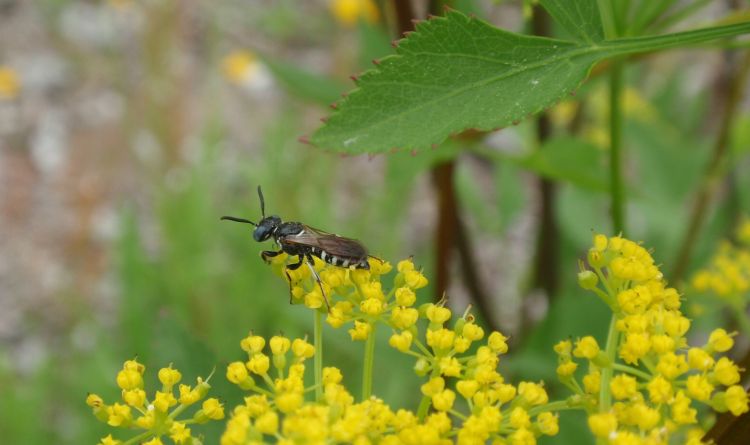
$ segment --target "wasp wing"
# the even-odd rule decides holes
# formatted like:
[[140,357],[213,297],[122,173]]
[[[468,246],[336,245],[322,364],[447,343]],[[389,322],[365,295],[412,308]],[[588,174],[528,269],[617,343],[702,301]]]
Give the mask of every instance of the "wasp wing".
[[297,234],[285,237],[283,242],[287,243],[303,245],[317,248],[330,255],[346,258],[350,258],[359,260],[368,257],[367,249],[357,240],[340,236],[307,226],[304,226],[304,230]]

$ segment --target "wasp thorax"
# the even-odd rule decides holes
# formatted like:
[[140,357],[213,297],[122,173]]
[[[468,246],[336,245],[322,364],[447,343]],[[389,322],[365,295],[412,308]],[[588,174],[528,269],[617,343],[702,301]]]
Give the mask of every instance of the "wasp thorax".
[[256,241],[261,242],[266,240],[271,237],[274,231],[281,223],[280,217],[276,216],[269,216],[262,219],[258,224],[254,231],[253,236]]

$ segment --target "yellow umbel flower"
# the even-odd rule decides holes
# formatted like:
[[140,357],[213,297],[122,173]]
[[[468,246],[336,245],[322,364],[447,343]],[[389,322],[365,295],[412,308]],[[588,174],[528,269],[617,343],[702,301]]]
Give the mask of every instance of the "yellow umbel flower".
[[[722,329],[714,330],[704,347],[690,347],[686,337],[692,323],[681,312],[681,297],[675,289],[668,286],[649,252],[639,244],[621,237],[595,236],[588,254],[588,268],[582,264],[579,279],[581,287],[596,294],[612,309],[612,321],[605,348],[601,349],[595,338],[587,336],[577,340],[574,348],[570,341],[559,342],[554,349],[558,356],[558,374],[562,382],[583,400],[587,410],[589,427],[595,436],[613,443],[669,443],[670,437],[680,437],[682,425],[694,425],[697,421],[695,402],[707,403],[719,411],[740,412],[747,407],[747,399],[735,389],[728,398],[729,391],[739,380],[739,367],[727,357],[717,357],[718,353],[727,351],[733,346],[732,334]],[[574,357],[589,360],[589,369],[580,386],[575,379]],[[597,279],[580,279],[583,274]]]
[[[144,383],[145,366],[135,360],[127,360],[116,376],[117,385],[122,389],[122,398],[125,404],[115,403],[108,405],[97,394],[89,394],[85,402],[91,407],[97,419],[113,427],[139,431],[137,435],[140,443],[158,444],[162,443],[160,436],[168,434],[175,444],[191,443],[198,439],[192,436],[191,429],[185,426],[189,423],[202,423],[223,418],[223,408],[216,398],[205,399],[202,408],[192,416],[183,419],[179,417],[189,406],[206,397],[210,387],[207,380],[198,378],[195,387],[187,385],[179,385],[179,398],[175,396],[175,387],[182,377],[181,372],[171,366],[158,370],[158,380],[162,383],[161,390],[156,391],[153,397],[149,398],[143,387]],[[101,439],[100,444],[105,445],[124,443],[112,438],[111,434]]]

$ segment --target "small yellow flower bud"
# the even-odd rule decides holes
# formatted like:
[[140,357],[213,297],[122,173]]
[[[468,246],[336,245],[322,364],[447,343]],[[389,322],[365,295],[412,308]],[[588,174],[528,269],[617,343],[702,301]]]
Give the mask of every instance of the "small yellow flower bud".
[[408,259],[400,261],[397,264],[397,269],[399,273],[403,273],[405,272],[414,270],[415,267],[411,259]]
[[338,368],[334,367],[324,367],[323,370],[323,384],[325,385],[332,384],[336,384],[340,383],[343,379],[342,373]]
[[401,307],[395,307],[392,311],[391,317],[391,321],[396,328],[401,329],[407,329],[415,324],[418,319],[419,314],[417,310],[413,308]]
[[135,420],[135,425],[140,428],[145,429],[151,429],[155,426],[156,422],[156,411],[146,411],[146,413]]
[[433,377],[426,383],[421,386],[421,391],[425,396],[432,397],[440,392],[444,390],[445,382],[442,377]]
[[474,323],[466,323],[462,330],[461,335],[471,341],[476,341],[482,339],[484,335],[483,329]]
[[646,385],[649,392],[649,398],[651,402],[656,404],[667,403],[672,398],[673,390],[671,383],[659,374]]
[[126,390],[138,389],[143,388],[143,381],[141,373],[135,370],[131,369],[124,369],[118,372],[116,379],[117,384],[121,389]]
[[478,382],[474,380],[461,380],[457,382],[456,387],[457,391],[466,399],[471,399],[476,392],[479,388]]
[[608,244],[608,240],[606,236],[602,234],[594,234],[593,243],[593,249],[594,249],[599,252],[602,252],[606,250]]
[[558,415],[549,412],[542,412],[537,418],[537,425],[540,431],[543,435],[552,436],[556,435],[559,431]]
[[287,414],[291,413],[298,409],[304,402],[303,395],[297,392],[285,392],[287,393],[278,394],[275,399],[277,407],[282,413]]
[[454,377],[459,377],[461,373],[462,368],[460,363],[457,358],[453,357],[443,357],[440,361],[439,365],[440,371],[443,376]]
[[568,361],[558,365],[556,372],[559,377],[564,378],[572,376],[576,371],[578,366],[576,362]]
[[159,437],[153,437],[153,438],[149,440],[142,443],[142,445],[163,445],[163,443]]
[[443,328],[436,330],[428,330],[426,334],[426,338],[427,344],[436,350],[444,351],[452,348],[455,334],[452,330]]
[[385,307],[384,302],[380,299],[371,297],[364,300],[360,303],[360,310],[364,313],[370,315],[378,315],[384,311]]
[[348,331],[352,340],[358,340],[362,341],[366,340],[369,336],[372,330],[372,326],[368,323],[355,320],[353,328]]
[[585,358],[591,360],[597,357],[600,351],[598,344],[595,338],[591,336],[586,336],[576,341],[576,346],[572,353],[576,357]]
[[553,348],[555,352],[559,355],[565,356],[569,356],[571,354],[572,350],[572,342],[569,340],[564,340],[559,342],[553,347]]
[[516,407],[511,411],[510,418],[510,425],[515,428],[522,429],[530,428],[531,424],[530,417],[526,410],[520,407]]
[[541,384],[530,382],[521,382],[518,386],[518,394],[531,406],[541,405],[548,402],[548,396],[545,390]]
[[497,354],[505,354],[508,350],[507,339],[504,335],[497,331],[493,331],[490,335],[487,340],[487,344],[492,351]]
[[715,330],[710,334],[707,346],[714,351],[721,352],[725,352],[732,348],[734,343],[732,336],[736,335],[736,332],[731,334],[727,333],[727,331],[721,328]]
[[122,396],[123,400],[129,405],[136,408],[143,407],[145,403],[146,399],[146,394],[144,390],[140,389],[135,389],[131,390],[122,390]]
[[404,306],[408,307],[414,305],[416,301],[416,295],[413,290],[407,287],[401,287],[395,290],[395,296],[396,302],[398,306]]
[[618,400],[628,399],[633,397],[637,392],[637,382],[634,377],[624,374],[617,374],[610,382],[610,387],[613,397]]
[[743,387],[739,385],[733,385],[726,390],[725,397],[725,402],[728,409],[735,416],[739,416],[747,412],[748,412],[748,397],[747,393]]
[[419,358],[416,362],[413,369],[415,373],[419,376],[423,376],[427,374],[427,371],[428,373],[430,369],[430,365],[427,360],[423,358]]
[[181,380],[181,373],[177,369],[173,369],[170,364],[170,366],[166,368],[161,368],[158,373],[158,377],[160,381],[163,385],[167,387],[171,387],[176,384]]
[[591,394],[598,394],[600,390],[601,375],[599,371],[593,370],[586,374],[583,378],[583,382],[586,393]]
[[313,345],[306,341],[302,339],[295,339],[292,343],[291,348],[294,355],[299,358],[306,359],[313,357],[315,350]]
[[164,392],[160,391],[157,391],[154,398],[153,405],[156,410],[161,413],[166,413],[169,409],[169,408],[177,403],[177,401],[171,391]]
[[617,427],[617,420],[614,414],[610,413],[596,413],[589,416],[588,421],[589,428],[595,436],[602,438],[608,438],[610,434],[616,431]]
[[433,323],[439,324],[443,324],[451,318],[451,310],[445,307],[432,304],[428,304],[426,308],[425,313],[426,317]]
[[510,401],[515,397],[517,393],[516,389],[513,385],[507,384],[496,385],[496,393],[498,400],[502,403],[506,403]]
[[198,423],[204,423],[210,420],[219,420],[224,418],[224,410],[223,406],[218,399],[214,398],[209,398],[204,401],[201,409],[196,412],[194,416],[194,420]]
[[455,394],[451,389],[446,389],[432,396],[432,403],[434,408],[439,411],[447,411],[451,409],[455,400]]
[[130,424],[132,420],[131,409],[129,406],[120,404],[115,402],[113,405],[107,407],[108,420],[107,421],[108,425],[115,427],[126,427]]
[[415,270],[411,270],[404,273],[404,281],[406,285],[412,289],[419,289],[427,286],[428,282],[427,278],[420,272]]
[[258,353],[262,351],[265,345],[265,339],[260,336],[250,335],[242,340],[240,343],[241,349],[251,354]]
[[269,342],[270,347],[273,355],[282,355],[286,353],[290,348],[291,343],[289,339],[285,337],[279,336],[273,336]]
[[[249,378],[248,370],[244,363],[239,361],[228,364],[226,375],[227,379],[232,383],[239,385],[244,389],[248,389],[255,385],[253,381]],[[250,385],[247,384],[248,379],[250,379]]]
[[578,273],[577,277],[579,286],[583,289],[591,290],[596,288],[599,280],[597,275],[593,271],[587,270],[583,270]]
[[169,430],[170,437],[176,444],[180,444],[187,443],[191,437],[191,429],[187,428],[185,424],[181,422],[173,422]]
[[251,357],[251,358],[246,364],[247,369],[251,372],[258,375],[265,375],[270,367],[270,361],[268,356],[261,353],[257,353]]
[[87,405],[93,408],[97,408],[101,407],[104,403],[102,398],[96,394],[91,393],[87,395],[86,402]]
[[197,402],[201,398],[200,393],[196,390],[192,389],[189,385],[181,384],[179,386],[179,396],[178,400],[181,404],[186,405],[190,405]]
[[455,336],[453,348],[456,353],[462,353],[469,349],[471,345],[471,341],[463,336]]
[[112,437],[111,433],[107,436],[103,437],[98,445],[120,445],[122,442],[119,440],[112,438]]
[[676,349],[676,344],[675,340],[671,337],[667,335],[656,335],[652,336],[651,340],[652,346],[652,350],[657,354],[664,354],[668,352],[672,352]]
[[413,339],[412,333],[408,331],[404,331],[399,334],[393,334],[389,340],[389,345],[402,352],[406,352],[410,349]]
[[722,357],[715,364],[713,372],[714,378],[723,385],[728,386],[738,383],[740,379],[739,370],[738,366],[727,357]]
[[304,295],[304,302],[305,306],[311,309],[318,309],[324,305],[324,301],[323,296],[319,288],[315,288],[315,289],[309,292]]
[[704,350],[700,348],[690,348],[688,351],[688,364],[690,368],[702,371],[707,371],[711,369],[714,365],[715,362],[712,356]]
[[704,401],[709,400],[713,391],[714,387],[704,375],[698,375],[692,375],[687,378],[686,387],[688,395],[695,400]]

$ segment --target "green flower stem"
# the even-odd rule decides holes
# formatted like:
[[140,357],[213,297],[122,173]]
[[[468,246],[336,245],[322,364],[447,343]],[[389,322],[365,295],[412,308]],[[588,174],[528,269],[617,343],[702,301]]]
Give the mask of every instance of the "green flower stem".
[[613,369],[625,372],[641,378],[649,382],[653,377],[653,376],[645,372],[633,367],[618,363],[613,363]]
[[555,401],[539,406],[529,409],[528,412],[529,416],[534,416],[541,413],[546,412],[559,411],[577,409],[581,409],[583,406],[583,404],[572,404],[567,400],[558,400],[560,401]]
[[323,347],[322,334],[322,314],[319,310],[314,310],[314,331],[313,336],[315,353],[314,351],[314,369],[315,395],[316,401],[322,400],[323,393],[322,380]]
[[[418,408],[417,413],[417,417],[420,423],[424,420],[429,410],[431,403],[431,398],[426,395],[423,395]],[[440,368],[433,364],[431,373],[429,378],[432,378],[440,376]]]
[[618,37],[617,25],[613,8],[612,0],[597,0],[603,27],[605,35],[608,39],[612,39]]
[[364,366],[362,384],[362,401],[368,400],[371,396],[372,392],[373,369],[374,359],[375,344],[376,324],[372,324],[372,330],[365,343],[365,349]]
[[612,221],[613,225],[614,233],[619,234],[624,232],[625,206],[624,191],[622,173],[622,101],[623,79],[623,64],[622,60],[615,60],[612,66],[610,76],[610,184]]
[[610,386],[610,382],[613,374],[613,366],[615,362],[616,355],[616,351],[620,334],[616,328],[617,315],[613,314],[611,320],[606,343],[605,353],[609,360],[610,366],[602,368],[601,375],[600,391],[599,412],[605,413],[609,411],[611,407],[612,397]]
[[150,430],[148,430],[124,442],[123,441],[123,445],[129,445],[133,444],[140,443],[152,435],[153,432]]

